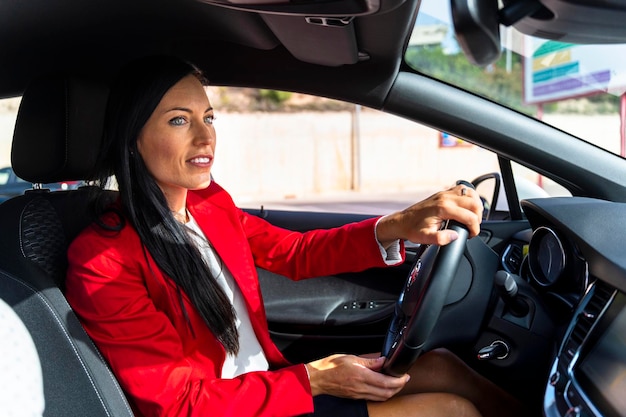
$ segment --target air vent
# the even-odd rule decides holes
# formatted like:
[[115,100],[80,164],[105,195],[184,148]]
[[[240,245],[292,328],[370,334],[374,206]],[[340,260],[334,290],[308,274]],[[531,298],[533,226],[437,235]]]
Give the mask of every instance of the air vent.
[[503,254],[502,259],[503,266],[506,271],[512,274],[519,274],[520,269],[523,259],[523,247],[519,244],[515,243],[508,245]]
[[616,291],[603,282],[596,281],[591,287],[582,301],[579,307],[572,323],[573,327],[561,352],[561,361],[565,366],[569,366],[573,358],[578,354],[580,347],[611,300]]

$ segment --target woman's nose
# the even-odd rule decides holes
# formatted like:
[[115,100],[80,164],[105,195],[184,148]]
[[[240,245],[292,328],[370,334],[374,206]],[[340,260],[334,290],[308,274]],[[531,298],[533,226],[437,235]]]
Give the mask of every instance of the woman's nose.
[[196,124],[196,127],[194,133],[194,140],[199,143],[209,143],[216,140],[216,133],[214,128],[212,124],[207,124],[203,122],[203,123]]

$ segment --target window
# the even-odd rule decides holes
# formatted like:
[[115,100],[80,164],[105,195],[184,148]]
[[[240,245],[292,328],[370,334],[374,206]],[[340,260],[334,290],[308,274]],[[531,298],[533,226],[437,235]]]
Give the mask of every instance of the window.
[[496,62],[483,68],[473,65],[467,60],[455,38],[450,11],[450,2],[435,0],[423,0],[414,30],[405,55],[405,62],[415,70],[541,120],[618,155],[626,156],[626,143],[620,133],[620,112],[626,109],[625,77],[626,67],[622,58],[626,52],[626,45],[576,45],[524,35],[510,27],[500,29],[501,55]]
[[[244,208],[258,209],[262,206],[267,209],[349,212],[378,215],[404,208],[442,189],[452,186],[459,179],[472,180],[487,173],[500,172],[496,154],[447,134],[396,116],[370,109],[346,104],[330,106],[332,110],[323,110],[327,105],[319,104],[320,110],[302,110],[253,112],[245,111],[221,111],[219,97],[229,93],[221,89],[217,101],[210,90],[209,94],[216,111],[217,147],[213,175],[217,182],[230,192],[237,204]],[[524,190],[520,197],[544,196],[554,192],[554,184],[517,165],[516,176]],[[316,98],[297,95],[293,101],[312,103]]]

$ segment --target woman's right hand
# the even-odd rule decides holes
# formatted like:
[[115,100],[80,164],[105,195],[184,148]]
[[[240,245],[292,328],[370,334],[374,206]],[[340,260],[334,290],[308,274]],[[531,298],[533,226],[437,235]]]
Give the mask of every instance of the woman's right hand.
[[399,392],[409,380],[409,376],[396,377],[385,375],[379,372],[384,362],[384,357],[371,358],[349,355],[337,354],[306,364],[309,374],[311,387],[313,396],[327,394],[340,397],[373,401],[385,401]]

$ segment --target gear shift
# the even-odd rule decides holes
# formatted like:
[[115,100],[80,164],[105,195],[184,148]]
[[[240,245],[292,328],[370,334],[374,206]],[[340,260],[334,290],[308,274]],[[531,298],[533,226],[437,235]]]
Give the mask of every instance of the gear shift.
[[523,317],[527,315],[529,311],[529,307],[526,301],[524,301],[521,297],[517,296],[518,290],[517,284],[513,276],[504,270],[501,270],[496,273],[494,282],[498,292],[505,304],[509,313],[516,317]]

